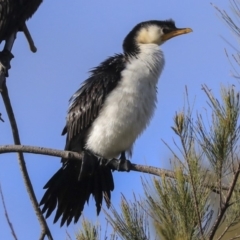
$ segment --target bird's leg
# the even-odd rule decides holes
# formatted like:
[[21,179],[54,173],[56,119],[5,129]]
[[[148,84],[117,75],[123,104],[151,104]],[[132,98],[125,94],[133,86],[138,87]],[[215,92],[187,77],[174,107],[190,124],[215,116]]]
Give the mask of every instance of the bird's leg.
[[126,157],[125,152],[124,150],[121,154],[119,159],[122,160],[126,160]]
[[26,23],[24,23],[21,27],[22,30],[27,40],[31,51],[35,53],[37,50],[37,49],[32,38],[30,33],[26,25]]
[[8,77],[8,71],[11,67],[10,62],[13,57],[14,57],[12,53],[11,52],[14,42],[16,38],[16,32],[13,32],[8,39],[6,39],[5,45],[3,50],[4,51],[0,52],[0,91],[2,91],[2,85],[5,81],[6,77]]
[[98,165],[103,166],[109,167],[112,170],[129,172],[131,169],[132,164],[131,163],[130,161],[126,159],[125,152],[122,152],[120,158],[118,159],[115,158],[111,159],[107,159],[92,152],[88,150],[84,150],[81,169],[79,176],[80,179],[83,176],[89,175],[93,174],[95,170]]
[[124,171],[129,172],[131,169],[131,163],[130,161],[126,159],[125,152],[124,150],[121,154],[119,159],[116,159],[114,158],[110,160],[109,159],[105,165],[108,165],[113,171],[115,170],[120,171]]
[[98,158],[99,157],[95,155],[91,152],[87,150],[84,150],[82,156],[83,154],[81,167],[78,179],[80,180],[85,177],[93,174],[96,168],[99,163]]
[[131,169],[131,163],[130,161],[126,159],[125,151],[123,151],[120,156],[119,160],[118,169],[116,170],[121,171],[125,171],[129,172]]

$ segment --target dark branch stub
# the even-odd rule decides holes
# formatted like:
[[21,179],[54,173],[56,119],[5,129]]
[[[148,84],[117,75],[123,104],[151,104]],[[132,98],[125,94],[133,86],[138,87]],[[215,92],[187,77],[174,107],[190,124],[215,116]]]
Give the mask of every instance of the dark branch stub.
[[[2,91],[2,87],[3,83],[9,75],[8,72],[8,71],[11,67],[10,62],[13,57],[14,57],[12,53],[11,52],[15,39],[16,39],[17,31],[16,31],[14,32],[13,32],[7,40],[6,40],[4,48],[2,52],[0,52],[0,92]],[[37,49],[34,44],[34,42],[28,29],[26,25],[26,23],[25,22],[22,26],[22,30],[29,44],[30,50],[35,53],[37,50]]]
[[33,53],[37,52],[37,48],[36,47],[29,31],[26,25],[26,24],[25,22],[22,26],[22,29],[25,36],[28,42],[30,49]]
[[11,66],[10,67],[10,62],[13,57],[12,53],[11,52],[14,42],[16,38],[16,32],[15,32],[6,40],[4,48],[2,52],[0,52],[0,91],[2,91],[2,86],[8,76],[8,70],[9,70]]
[[3,115],[0,113],[0,121],[4,122],[4,121],[1,116]]

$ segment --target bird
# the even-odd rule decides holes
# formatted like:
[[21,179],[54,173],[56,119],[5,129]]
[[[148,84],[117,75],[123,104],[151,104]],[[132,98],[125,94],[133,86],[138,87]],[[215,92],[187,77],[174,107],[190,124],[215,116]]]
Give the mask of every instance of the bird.
[[43,0],[2,0],[0,3],[0,42],[4,41],[2,40],[7,40],[13,32],[18,31],[22,31],[24,27],[26,21],[33,16],[33,15],[37,10]]
[[173,37],[192,32],[192,28],[177,28],[173,19],[161,21],[157,20],[144,21],[138,24],[128,33],[123,42],[123,53],[118,53],[108,58],[90,71],[90,76],[82,83],[80,87],[72,96],[69,101],[69,106],[66,120],[66,124],[61,135],[66,135],[66,141],[65,150],[79,153],[82,161],[74,159],[61,159],[62,166],[44,186],[45,192],[40,202],[43,213],[47,219],[56,208],[54,224],[61,218],[60,226],[69,225],[72,221],[76,224],[82,213],[85,203],[88,203],[91,193],[95,200],[97,215],[101,211],[103,197],[108,207],[110,206],[111,193],[114,189],[113,170],[130,171],[131,165],[126,158],[126,154],[131,155],[133,146],[136,140],[148,126],[156,108],[157,98],[157,83],[164,66],[164,55],[159,46]]
[[8,71],[10,68],[10,62],[13,57],[11,51],[16,35],[17,31],[23,31],[28,42],[32,52],[36,52],[37,50],[35,46],[32,38],[28,29],[26,25],[26,21],[31,18],[43,1],[44,0],[1,0],[0,3],[0,43],[5,40],[5,45],[3,49],[0,53],[0,91],[2,91],[2,85],[5,81],[5,77],[8,77]]

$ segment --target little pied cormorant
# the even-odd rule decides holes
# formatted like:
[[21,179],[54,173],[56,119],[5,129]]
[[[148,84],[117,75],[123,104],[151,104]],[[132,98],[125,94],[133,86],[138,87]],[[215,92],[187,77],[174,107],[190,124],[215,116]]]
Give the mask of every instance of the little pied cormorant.
[[50,216],[54,209],[57,208],[54,223],[61,217],[61,227],[65,222],[68,226],[74,217],[74,223],[76,223],[81,215],[85,202],[88,202],[91,193],[96,201],[97,214],[99,214],[102,203],[102,198],[104,197],[109,207],[109,202],[114,186],[110,164],[105,165],[98,159],[109,159],[108,163],[112,163],[110,159],[115,158],[121,155],[120,159],[125,160],[125,152],[130,152],[135,141],[147,126],[154,112],[157,100],[156,88],[158,80],[164,65],[164,57],[162,52],[158,46],[173,37],[191,32],[191,28],[184,28],[180,29],[176,28],[173,20],[161,21],[154,20],[140,23],[134,27],[126,37],[123,43],[123,53],[114,55],[103,62],[97,67],[92,70],[89,78],[84,82],[80,88],[71,98],[67,118],[67,122],[62,134],[67,134],[65,150],[76,151],[82,155],[82,161],[62,159],[63,165],[59,171],[49,180],[45,186],[46,191],[40,203],[43,207],[41,211],[46,212],[46,217]]
[[8,77],[8,71],[10,68],[10,62],[13,57],[13,55],[11,52],[16,36],[15,36],[18,31],[23,31],[29,44],[31,51],[36,52],[36,48],[29,32],[26,25],[26,21],[33,16],[33,15],[37,10],[40,5],[44,0],[0,0],[0,43],[5,40],[5,44],[3,49],[0,53],[0,93],[2,90],[2,85],[5,81],[5,77]]

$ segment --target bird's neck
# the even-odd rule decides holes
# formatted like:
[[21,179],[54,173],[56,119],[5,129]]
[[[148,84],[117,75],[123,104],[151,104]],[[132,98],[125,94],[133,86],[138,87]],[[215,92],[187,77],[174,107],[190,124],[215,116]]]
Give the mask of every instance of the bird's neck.
[[157,44],[138,44],[139,53],[138,51],[138,53],[134,55],[130,55],[128,58],[130,64],[136,64],[143,67],[147,67],[152,74],[156,75],[157,79],[159,77],[161,73],[164,66],[165,61],[164,60],[164,56],[162,51]]

